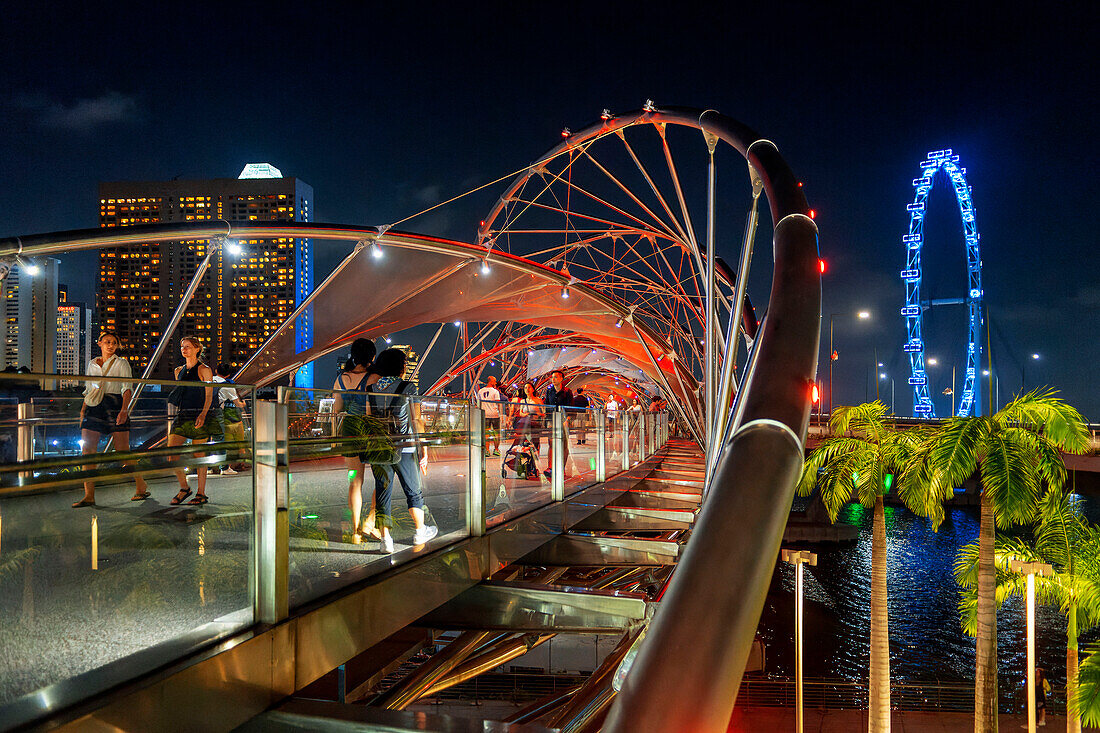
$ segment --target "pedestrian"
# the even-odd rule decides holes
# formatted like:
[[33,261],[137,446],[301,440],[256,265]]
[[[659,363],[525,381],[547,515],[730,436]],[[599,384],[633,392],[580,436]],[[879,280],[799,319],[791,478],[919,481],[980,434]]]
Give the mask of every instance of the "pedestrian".
[[383,537],[375,526],[375,502],[372,500],[367,521],[361,521],[363,499],[362,491],[368,456],[362,452],[365,433],[364,419],[367,412],[367,401],[366,390],[368,386],[369,370],[375,360],[376,348],[372,340],[361,338],[351,343],[350,354],[333,386],[334,394],[333,412],[339,422],[339,435],[345,439],[342,444],[345,448],[343,454],[349,477],[348,498],[351,520],[351,540],[357,544],[370,535],[379,540]]
[[[127,382],[96,382],[87,383],[81,408],[81,424],[82,454],[96,453],[102,435],[109,436],[112,449],[117,452],[129,452],[130,413],[132,406],[132,385]],[[92,360],[88,368],[88,377],[114,377],[122,379],[132,379],[132,372],[128,360],[118,355],[120,342],[116,332],[109,330],[102,330],[97,343],[101,352],[100,356]],[[95,506],[95,485],[93,481],[84,481],[84,497],[73,504],[73,508]],[[131,501],[141,501],[151,497],[147,484],[141,473],[135,475],[136,491]],[[126,461],[123,465],[133,465],[133,461]]]
[[[193,444],[206,443],[224,434],[220,410],[214,405],[212,387],[204,387],[198,384],[176,386],[169,395],[169,403],[175,405],[177,409],[167,441],[167,447],[178,447],[189,441]],[[175,368],[174,377],[177,382],[197,383],[213,381],[213,371],[201,360],[203,348],[198,337],[185,335],[180,341],[180,351],[185,361],[184,365]],[[200,465],[197,469],[197,488],[194,498],[189,501],[190,505],[200,506],[209,502],[205,490],[208,470],[206,465]],[[176,474],[180,489],[169,503],[178,506],[193,493],[188,485],[185,469],[178,468]],[[195,458],[205,458],[205,453],[193,454]]]
[[582,445],[586,444],[588,423],[589,416],[587,410],[590,404],[588,398],[584,392],[584,386],[577,388],[573,401],[573,407],[585,411],[578,413],[577,418],[579,426],[577,444]]
[[[217,403],[221,410],[224,423],[224,440],[232,442],[245,443],[245,434],[243,416],[246,406],[235,387],[224,386],[218,389]],[[223,475],[236,475],[238,471],[248,469],[248,464],[240,460],[248,456],[247,448],[243,446],[238,449],[227,451],[227,464],[222,470]],[[232,367],[225,362],[217,365],[214,382],[228,385],[232,384]],[[237,464],[232,463],[233,459],[237,459]]]
[[390,527],[390,500],[395,476],[400,481],[414,526],[413,545],[422,545],[438,534],[438,527],[425,525],[425,508],[421,488],[421,473],[426,472],[428,463],[427,448],[421,446],[417,435],[426,431],[418,403],[408,399],[417,395],[416,385],[401,378],[405,370],[407,355],[399,349],[389,348],[379,354],[370,371],[379,378],[371,383],[368,398],[369,415],[392,421],[397,435],[402,436],[398,451],[399,456],[397,464],[377,464],[372,466],[375,482],[375,510],[381,525],[381,546],[384,553],[393,553],[394,547]]
[[[556,369],[551,372],[551,386],[547,388],[546,395],[544,402],[548,405],[550,410],[563,413],[563,425],[567,430],[562,442],[562,465],[565,466],[569,456],[568,425],[568,417],[563,407],[573,407],[573,392],[564,385],[564,372],[560,369]],[[551,440],[548,455],[548,468],[544,471],[544,475],[548,480],[552,474],[551,468],[554,463],[554,441]]]
[[1036,667],[1035,672],[1036,677],[1035,686],[1037,721],[1037,726],[1046,726],[1046,719],[1047,695],[1051,690],[1051,686],[1046,676],[1044,668]]
[[541,445],[540,441],[541,419],[543,412],[543,402],[538,396],[533,382],[527,380],[522,386],[520,393],[513,399],[509,416],[512,421],[514,431],[517,435],[514,442],[520,442],[522,438],[526,438],[533,444],[536,458],[539,456]]
[[485,415],[486,447],[487,452],[494,456],[500,456],[499,445],[501,394],[496,386],[497,381],[495,376],[489,376],[486,381],[486,386],[478,391],[478,402]]

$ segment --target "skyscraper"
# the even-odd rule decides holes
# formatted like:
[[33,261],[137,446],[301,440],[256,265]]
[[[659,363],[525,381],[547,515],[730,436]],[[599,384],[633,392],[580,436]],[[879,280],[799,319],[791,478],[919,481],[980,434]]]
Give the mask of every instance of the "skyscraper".
[[[310,239],[285,238],[238,240],[243,253],[219,252],[214,258],[153,374],[159,378],[171,378],[171,366],[179,362],[176,340],[187,334],[201,338],[207,363],[226,362],[237,368],[244,363],[313,290],[312,248]],[[211,220],[312,222],[313,188],[297,178],[285,177],[270,164],[248,164],[237,179],[100,183],[100,227]],[[100,251],[96,304],[97,319],[102,328],[116,331],[137,374],[144,370],[166,326],[207,251],[208,239],[175,243],[151,243],[119,246]],[[312,324],[307,313],[295,331],[299,351],[312,344]],[[297,385],[313,387],[311,364],[296,374]]]
[[34,373],[51,373],[55,371],[58,301],[58,259],[43,256],[24,264],[14,264],[2,283],[2,322],[0,326],[0,343],[3,347],[4,366],[26,366]]
[[[92,357],[91,347],[93,335],[91,323],[92,309],[84,303],[67,301],[67,291],[63,287],[59,289],[57,316],[56,355],[56,372],[60,374],[86,374],[88,364]],[[63,382],[62,387],[79,384],[76,382]]]
[[392,347],[403,351],[406,355],[406,364],[402,379],[409,381],[419,389],[419,377],[416,372],[420,357],[418,353],[412,350],[411,345],[396,345]]

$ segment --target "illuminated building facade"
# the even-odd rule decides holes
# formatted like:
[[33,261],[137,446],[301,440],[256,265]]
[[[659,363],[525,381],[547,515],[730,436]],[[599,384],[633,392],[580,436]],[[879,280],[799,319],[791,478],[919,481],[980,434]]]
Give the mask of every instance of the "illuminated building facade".
[[53,373],[55,368],[58,302],[58,259],[45,257],[34,259],[33,264],[38,270],[32,273],[20,264],[13,264],[9,273],[2,283],[2,322],[0,326],[0,341],[3,347],[3,366],[27,367],[34,373]]
[[[176,336],[196,335],[206,347],[204,361],[211,365],[224,361],[239,368],[313,290],[312,244],[309,239],[277,238],[273,239],[238,239],[243,253],[234,256],[225,248],[217,254],[175,332]],[[312,187],[297,178],[285,177],[270,164],[248,164],[237,179],[100,183],[100,227],[211,220],[312,222],[314,205]],[[101,328],[117,330],[136,374],[143,372],[171,316],[207,251],[208,239],[175,243],[149,243],[101,249],[95,313]],[[154,377],[169,378],[180,357],[175,342],[157,364]],[[312,345],[312,314],[304,314],[296,334],[299,351]],[[312,364],[297,372],[296,385],[312,387]]]
[[[60,374],[86,374],[88,364],[92,358],[92,347],[93,331],[91,323],[93,310],[84,303],[68,301],[65,289],[61,288],[58,298],[56,345],[56,372]],[[78,384],[75,382],[62,382],[62,387]]]
[[396,345],[391,348],[396,348],[402,351],[406,354],[406,364],[402,379],[409,381],[419,390],[419,382],[418,375],[414,376],[420,357],[418,353],[412,350],[411,346],[407,345]]

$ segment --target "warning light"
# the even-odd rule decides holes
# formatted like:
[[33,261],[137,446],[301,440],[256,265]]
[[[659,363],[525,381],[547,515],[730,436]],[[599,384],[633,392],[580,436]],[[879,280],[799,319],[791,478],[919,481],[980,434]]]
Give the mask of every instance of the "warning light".
[[834,361],[838,361],[839,358],[838,351],[834,350],[831,355],[831,360]]
[[821,274],[825,273],[827,269],[826,261],[820,258],[818,261],[819,270]]
[[809,212],[809,216],[812,220],[816,218],[816,210],[810,208]]
[[812,402],[816,405],[820,400],[820,394],[819,389],[817,384],[815,383],[812,388]]

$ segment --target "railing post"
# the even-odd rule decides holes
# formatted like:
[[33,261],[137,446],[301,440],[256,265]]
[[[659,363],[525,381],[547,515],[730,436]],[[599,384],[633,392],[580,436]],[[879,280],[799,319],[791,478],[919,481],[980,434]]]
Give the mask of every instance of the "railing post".
[[639,462],[644,461],[648,456],[648,446],[646,425],[648,413],[638,412],[638,432],[639,454]]
[[629,438],[630,428],[630,413],[627,411],[621,411],[621,422],[620,426],[622,441],[622,470],[627,470],[631,467],[630,458],[630,442]]
[[27,402],[22,402],[17,405],[17,418],[18,422],[17,433],[17,461],[22,462],[29,462],[34,460],[34,429],[33,425],[34,411],[33,403]]
[[254,400],[253,454],[254,458],[254,563],[252,575],[254,582],[253,606],[256,621],[262,623],[276,623],[289,617],[288,582],[289,544],[288,481],[288,409],[286,403],[263,400]]
[[483,409],[471,406],[469,410],[469,463],[467,477],[467,522],[472,537],[484,536],[486,530],[485,499],[485,464],[484,460],[485,440],[485,414]]
[[552,413],[552,429],[551,440],[553,455],[553,464],[551,470],[551,493],[552,501],[556,502],[564,500],[564,469],[565,465],[564,454],[565,443],[567,439],[564,426],[564,414],[562,410],[555,409]]
[[607,477],[606,424],[606,412],[602,410],[595,410],[594,414],[597,439],[596,466],[596,481],[601,483],[606,481]]

